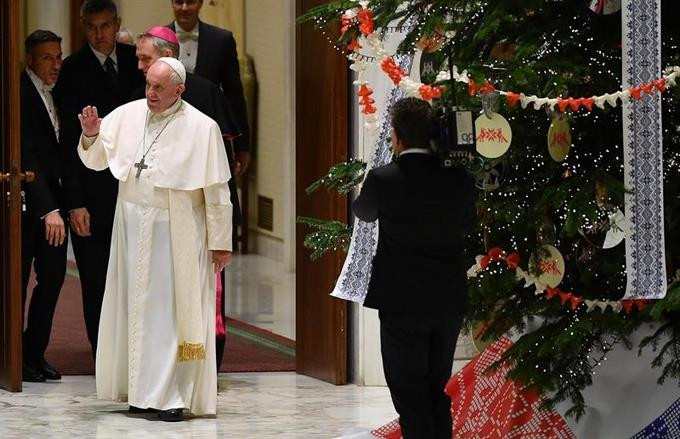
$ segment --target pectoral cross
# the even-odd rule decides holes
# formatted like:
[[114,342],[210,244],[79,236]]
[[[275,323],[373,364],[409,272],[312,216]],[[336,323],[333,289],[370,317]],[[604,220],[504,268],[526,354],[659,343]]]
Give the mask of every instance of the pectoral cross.
[[140,176],[142,171],[149,168],[149,166],[145,164],[145,159],[143,156],[140,162],[134,164],[134,167],[138,168],[137,169],[136,176],[134,177],[138,180]]

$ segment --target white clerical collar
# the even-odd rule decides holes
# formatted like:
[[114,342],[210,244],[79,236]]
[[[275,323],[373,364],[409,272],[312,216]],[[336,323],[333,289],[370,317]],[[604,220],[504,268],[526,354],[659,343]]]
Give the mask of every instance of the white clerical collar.
[[175,19],[174,25],[175,31],[179,39],[179,35],[182,34],[194,36],[196,38],[198,38],[199,34],[199,27],[200,21],[197,21],[197,22],[194,27],[190,30],[184,30],[184,28],[180,26],[176,20]]
[[150,120],[156,121],[164,119],[169,116],[177,112],[182,104],[182,99],[178,98],[169,108],[160,113],[151,113]]
[[55,84],[48,85],[40,78],[28,67],[26,67],[26,71],[29,77],[35,86],[39,91],[46,92],[50,92],[53,88]]
[[424,154],[428,155],[431,154],[431,150],[427,148],[410,148],[403,151],[399,154],[399,158],[400,157],[406,154]]
[[91,45],[89,45],[89,46],[96,57],[99,61],[103,67],[105,63],[107,58],[111,58],[114,64],[114,67],[117,71],[117,57],[115,45],[111,53],[112,54],[106,55],[98,51]]

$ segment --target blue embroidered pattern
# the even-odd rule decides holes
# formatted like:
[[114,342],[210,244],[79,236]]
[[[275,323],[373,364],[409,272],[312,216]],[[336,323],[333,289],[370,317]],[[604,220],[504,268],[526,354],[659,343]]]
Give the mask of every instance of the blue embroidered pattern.
[[[644,94],[640,100],[630,99],[623,103],[624,139],[625,186],[632,191],[626,195],[625,206],[626,214],[631,226],[629,235],[626,240],[627,284],[625,298],[663,298],[667,289],[664,243],[662,141],[660,94],[651,95]],[[623,84],[625,88],[653,81],[661,76],[660,65],[661,30],[660,17],[660,0],[624,0],[623,15]]]
[[[362,303],[367,293],[371,273],[373,257],[377,248],[378,228],[378,222],[368,223],[355,218],[351,245],[344,266],[332,295],[344,299]],[[377,144],[369,165],[370,170],[388,163],[391,159],[392,154],[389,143],[391,128],[388,116],[394,103],[399,99],[403,97],[403,93],[397,86],[390,91],[385,109],[385,117],[383,118]],[[409,71],[412,63],[412,56],[396,56],[396,63],[405,71]]]
[[678,399],[659,417],[641,431],[630,439],[673,439],[680,438],[680,399]]

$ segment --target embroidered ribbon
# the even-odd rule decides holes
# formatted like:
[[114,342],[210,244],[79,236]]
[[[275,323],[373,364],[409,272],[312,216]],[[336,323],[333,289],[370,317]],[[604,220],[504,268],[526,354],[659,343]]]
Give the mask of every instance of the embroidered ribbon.
[[[350,247],[340,275],[331,296],[363,304],[367,292],[371,274],[373,256],[377,248],[378,238],[378,222],[368,223],[355,218]],[[389,144],[391,128],[389,117],[392,105],[405,94],[399,89],[395,87],[390,91],[387,103],[380,132],[373,155],[369,164],[370,168],[375,168],[389,163],[392,155]],[[410,70],[412,61],[411,57],[404,56],[397,59],[401,68],[406,71]]]
[[[643,94],[640,99],[630,99],[623,104],[624,148],[624,184],[630,191],[625,198],[625,213],[630,222],[630,231],[626,240],[627,287],[624,299],[643,299],[664,298],[667,288],[664,245],[663,184],[661,105],[660,94]],[[650,82],[661,76],[661,27],[660,18],[661,0],[624,0],[622,9],[623,63],[623,89]]]

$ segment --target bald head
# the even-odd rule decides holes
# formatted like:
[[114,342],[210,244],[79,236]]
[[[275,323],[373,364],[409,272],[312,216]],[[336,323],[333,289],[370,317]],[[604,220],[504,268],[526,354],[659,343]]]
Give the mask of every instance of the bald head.
[[164,111],[174,104],[181,96],[185,88],[183,83],[183,79],[177,71],[172,66],[165,62],[161,61],[157,61],[152,64],[147,73],[146,90],[147,105],[152,113],[160,113]]

